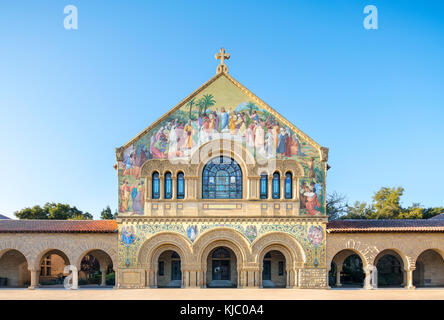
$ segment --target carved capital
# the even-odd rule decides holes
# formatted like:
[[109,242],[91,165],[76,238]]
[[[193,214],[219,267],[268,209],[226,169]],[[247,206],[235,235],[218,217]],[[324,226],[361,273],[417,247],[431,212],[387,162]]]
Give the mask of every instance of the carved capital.
[[321,147],[321,161],[325,162],[328,161],[328,155],[329,149],[325,147]]
[[121,161],[125,160],[123,158],[124,150],[121,146],[120,148],[117,148],[115,149],[116,153],[116,161]]

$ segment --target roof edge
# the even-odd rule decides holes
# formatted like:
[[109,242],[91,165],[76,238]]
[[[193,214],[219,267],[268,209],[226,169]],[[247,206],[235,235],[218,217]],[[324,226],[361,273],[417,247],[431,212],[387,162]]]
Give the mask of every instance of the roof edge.
[[286,125],[295,131],[310,144],[318,150],[322,161],[328,161],[328,148],[322,146],[301,130],[292,123],[250,90],[229,74],[223,71],[218,73],[203,84],[182,100],[167,112],[150,125],[143,130],[139,132],[136,136],[120,147],[116,147],[116,155],[118,159],[120,153],[125,149],[138,140],[149,131],[154,128],[164,120],[179,109],[192,98],[197,95],[220,77],[224,76],[244,93],[275,117],[280,119]]

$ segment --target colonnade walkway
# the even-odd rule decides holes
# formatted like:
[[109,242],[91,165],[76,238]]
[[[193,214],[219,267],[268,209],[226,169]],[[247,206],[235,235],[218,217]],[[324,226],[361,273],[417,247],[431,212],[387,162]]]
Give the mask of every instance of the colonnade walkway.
[[355,289],[257,289],[204,289],[200,288],[196,289],[139,289],[117,290],[110,288],[99,288],[93,289],[85,288],[77,290],[69,290],[58,288],[38,288],[34,290],[20,289],[11,289],[0,289],[0,300],[105,300],[109,299],[120,300],[235,300],[444,300],[444,288],[423,288],[414,290],[396,289],[377,289],[373,290]]

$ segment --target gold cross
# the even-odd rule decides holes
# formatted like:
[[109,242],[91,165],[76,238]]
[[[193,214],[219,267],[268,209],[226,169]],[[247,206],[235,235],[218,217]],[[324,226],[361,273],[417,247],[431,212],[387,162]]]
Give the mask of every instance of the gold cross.
[[228,73],[228,68],[226,64],[225,63],[225,58],[227,61],[230,57],[230,54],[225,52],[225,48],[221,48],[219,53],[216,53],[215,56],[216,59],[221,60],[220,63],[217,68],[217,73],[219,73],[223,72]]

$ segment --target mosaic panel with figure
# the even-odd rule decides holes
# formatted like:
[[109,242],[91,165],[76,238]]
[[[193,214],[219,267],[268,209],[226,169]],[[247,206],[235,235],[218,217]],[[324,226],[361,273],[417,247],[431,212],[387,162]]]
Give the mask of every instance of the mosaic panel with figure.
[[119,190],[119,213],[130,213],[143,214],[144,202],[143,196],[145,187],[140,177],[142,164],[148,159],[188,159],[193,152],[203,144],[211,140],[227,136],[242,143],[256,158],[267,159],[293,159],[297,161],[303,166],[307,180],[301,181],[303,199],[301,202],[302,214],[313,215],[321,215],[325,213],[324,203],[325,185],[325,164],[320,161],[319,151],[312,144],[297,133],[296,129],[285,124],[283,120],[272,114],[272,110],[263,109],[225,77],[220,77],[200,93],[187,101],[178,109],[136,140],[123,151],[123,160],[118,162]]

